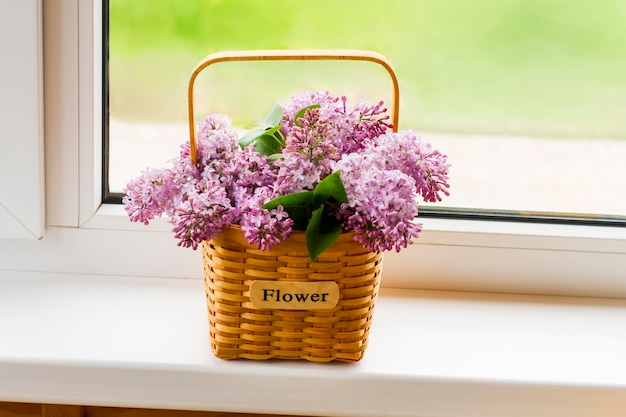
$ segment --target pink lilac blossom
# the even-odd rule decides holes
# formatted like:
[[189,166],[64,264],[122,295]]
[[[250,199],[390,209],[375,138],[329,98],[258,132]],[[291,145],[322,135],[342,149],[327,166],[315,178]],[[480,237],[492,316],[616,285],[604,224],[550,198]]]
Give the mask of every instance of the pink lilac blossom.
[[274,245],[276,245],[289,238],[292,231],[293,221],[289,218],[287,213],[283,211],[283,206],[279,207],[270,211],[257,207],[251,208],[242,214],[241,227],[248,242],[255,245],[259,250],[270,251]]
[[[341,221],[343,230],[356,232],[355,239],[371,251],[399,250],[409,245],[421,232],[421,225],[415,222],[418,211],[418,196],[429,202],[441,200],[442,195],[449,195],[447,157],[424,142],[414,132],[389,133],[390,125],[382,102],[372,105],[363,102],[351,107],[345,98],[332,97],[328,92],[306,92],[295,97],[285,106],[280,128],[286,140],[281,159],[273,160],[261,155],[252,146],[240,149],[236,132],[227,116],[210,115],[199,124],[197,132],[197,164],[191,163],[189,143],[182,145],[178,158],[171,160],[171,169],[153,169],[144,171],[140,177],[129,182],[125,189],[124,206],[131,220],[148,224],[150,220],[164,214],[169,216],[179,245],[196,249],[200,243],[218,235],[224,227],[239,223],[247,240],[261,250],[269,250],[290,236],[294,224],[282,206],[270,211],[260,208],[267,201],[283,195],[312,189],[330,173],[340,170],[349,203],[328,210]],[[295,116],[309,106],[296,123]]]
[[373,105],[361,100],[354,108],[348,104],[345,96],[338,98],[330,96],[328,92],[306,92],[294,97],[284,108],[284,113],[281,125],[281,131],[286,138],[295,126],[295,117],[301,109],[317,104],[321,107],[317,109],[320,120],[327,122],[332,131],[332,136],[325,136],[324,141],[331,143],[337,148],[337,160],[341,155],[361,150],[369,140],[373,140],[393,127],[388,121],[387,109],[383,107],[383,101]]
[[202,241],[209,240],[219,234],[222,228],[231,224],[229,213],[231,205],[224,188],[215,182],[200,182],[195,184],[189,184],[184,191],[186,198],[178,206],[174,212],[171,220],[174,226],[173,231],[179,246],[191,247],[195,250]]
[[307,109],[304,115],[299,121],[300,126],[294,125],[285,139],[285,146],[282,152],[284,158],[275,164],[279,167],[276,190],[279,195],[305,190],[313,189],[315,185],[332,172],[332,163],[338,159],[338,152],[335,144],[335,131],[328,121],[320,117],[320,108]]
[[274,189],[274,197],[306,190],[310,190],[314,188],[316,184],[320,181],[320,176],[316,166],[310,160],[291,157],[286,157],[284,161],[278,161],[279,170],[276,183]]
[[229,118],[219,114],[213,114],[208,116],[200,122],[196,134],[196,165],[192,166],[190,155],[190,143],[183,143],[178,159],[173,161],[174,165],[179,167],[181,172],[194,176],[198,179],[211,180],[222,182],[228,182],[232,179],[226,175],[224,171],[226,164],[238,154],[242,152],[238,145],[238,136],[236,131],[232,126]]
[[449,195],[448,175],[450,166],[447,162],[447,157],[436,150],[433,150],[430,144],[424,143],[413,131],[406,131],[399,133],[389,133],[378,137],[376,141],[369,144],[363,152],[379,155],[380,159],[385,162],[386,169],[396,169],[410,176],[415,181],[418,192],[426,202],[432,202],[441,201],[441,194]]
[[271,199],[274,193],[273,189],[277,176],[277,170],[267,156],[262,156],[252,147],[246,147],[243,151],[235,154],[234,158],[226,162],[224,170],[224,175],[230,179],[222,184],[225,189],[233,207],[231,212],[232,218],[232,222],[239,224],[241,219],[241,214],[251,207],[259,207]]
[[147,225],[149,221],[165,213],[167,214],[173,211],[173,202],[178,191],[170,170],[166,169],[145,169],[139,177],[130,181],[126,186],[124,190],[125,196],[123,200],[124,207],[131,221],[136,222],[141,222]]
[[273,189],[271,186],[259,187],[252,192],[246,187],[234,185],[229,193],[231,201],[233,205],[231,212],[232,223],[241,224],[241,220],[245,214],[252,209],[260,207],[267,202],[272,199],[273,193]]
[[[230,119],[226,116],[218,114],[211,114],[199,123],[196,133],[196,153],[199,166],[205,166],[207,161],[214,159],[224,159],[233,153],[238,151],[238,135],[236,130],[232,127]],[[181,145],[181,151],[179,157],[182,162],[190,161],[190,145],[188,141]]]
[[289,103],[283,106],[283,116],[281,122],[281,132],[285,138],[294,126],[296,121],[295,117],[302,109],[319,104],[322,118],[328,120],[333,119],[338,108],[338,104],[339,98],[331,96],[329,92],[317,92],[305,91],[300,94],[295,96],[290,99]]
[[[232,152],[236,150],[238,137],[237,131],[232,127],[232,123],[229,117],[219,114],[211,114],[199,123],[196,134],[196,138],[197,142],[207,142],[211,144],[212,151],[214,152],[213,157],[219,158],[223,155],[222,152]],[[217,140],[212,136],[219,134],[221,139]]]
[[393,126],[387,122],[390,116],[386,115],[387,109],[383,107],[382,101],[375,105],[371,105],[363,101],[359,103],[352,109],[347,105],[346,97],[342,97],[342,107],[335,110],[340,117],[334,119],[337,135],[341,140],[338,145],[340,154],[348,154],[362,150],[368,142],[387,132]]
[[230,178],[232,185],[245,189],[247,193],[254,194],[255,190],[260,187],[266,187],[275,183],[277,175],[276,169],[274,168],[273,163],[267,156],[262,156],[252,147],[247,147],[242,151],[236,153],[229,161],[225,161],[223,174]]
[[355,239],[368,249],[372,251],[385,251],[393,249],[398,251],[411,244],[421,230],[421,225],[416,223],[414,219],[418,213],[417,195],[413,179],[400,171],[383,169],[382,165],[367,155],[353,154],[344,156],[335,166],[340,172],[349,203],[342,205],[337,217],[342,221],[342,229],[356,231]]

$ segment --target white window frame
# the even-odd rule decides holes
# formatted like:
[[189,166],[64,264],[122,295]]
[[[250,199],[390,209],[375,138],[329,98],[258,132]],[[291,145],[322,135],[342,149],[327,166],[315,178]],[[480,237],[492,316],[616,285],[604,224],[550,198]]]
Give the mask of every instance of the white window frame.
[[[0,105],[0,238],[11,239],[39,239],[43,236],[44,216],[43,128],[42,81],[42,69],[41,3],[37,0],[27,0],[18,2],[0,1],[0,16],[4,17],[0,26],[0,47],[3,63],[0,73],[0,89],[2,95]],[[23,35],[15,37],[16,32]],[[21,181],[14,181],[17,176]]]
[[[0,238],[0,270],[27,270],[73,273],[184,278],[202,278],[201,253],[177,247],[164,219],[147,227],[129,222],[121,205],[101,204],[101,78],[98,70],[101,66],[101,9],[99,1],[67,0],[46,0],[43,6],[44,35],[46,232],[41,241],[19,241]],[[423,218],[424,232],[415,245],[398,254],[386,254],[382,286],[388,287],[610,297],[626,297],[626,232],[625,228],[471,220],[455,220]]]

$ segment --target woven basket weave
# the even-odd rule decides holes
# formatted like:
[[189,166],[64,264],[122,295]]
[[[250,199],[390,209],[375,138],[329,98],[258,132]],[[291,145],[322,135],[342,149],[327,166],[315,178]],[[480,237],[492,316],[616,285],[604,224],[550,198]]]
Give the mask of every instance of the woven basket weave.
[[[316,362],[341,361],[357,361],[361,359],[367,346],[370,327],[379,285],[382,263],[382,254],[367,251],[359,243],[352,240],[353,233],[342,234],[336,243],[314,262],[310,262],[305,243],[304,232],[295,231],[289,239],[269,252],[261,251],[248,244],[240,228],[234,226],[224,229],[217,238],[203,244],[205,284],[210,326],[210,335],[213,353],[223,359],[245,358],[250,359],[303,359]],[[339,287],[339,300],[337,306],[328,310],[256,310],[250,300],[250,283],[255,280],[290,281],[335,281]]]
[[[282,359],[303,359],[316,362],[341,361],[359,361],[363,356],[367,345],[382,267],[382,253],[371,253],[353,239],[355,233],[343,233],[332,247],[323,252],[314,263],[310,261],[303,231],[294,231],[289,239],[266,253],[248,244],[239,226],[226,227],[216,238],[202,244],[206,293],[212,351],[218,358],[229,359],[242,358],[260,360],[275,358]],[[374,52],[342,50],[289,50],[285,51],[237,51],[212,54],[199,63],[190,78],[188,88],[188,106],[191,161],[196,164],[196,148],[194,102],[193,97],[194,83],[199,73],[210,65],[222,62],[243,61],[309,60],[343,60],[372,62],[381,66],[388,72],[392,82],[391,124],[396,132],[398,124],[399,92],[398,79],[391,65],[385,57]],[[313,283],[332,282],[334,304],[328,307],[300,310],[273,308],[260,308],[251,301],[251,286],[259,281],[284,282],[294,285],[299,282]]]

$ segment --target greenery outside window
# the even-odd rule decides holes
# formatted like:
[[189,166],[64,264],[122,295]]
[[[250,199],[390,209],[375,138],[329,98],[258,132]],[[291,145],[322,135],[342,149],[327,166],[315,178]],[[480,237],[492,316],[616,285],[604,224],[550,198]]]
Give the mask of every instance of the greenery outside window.
[[[626,54],[621,46],[626,36],[626,11],[618,3],[606,0],[590,5],[586,2],[521,1],[437,2],[396,0],[385,4],[375,1],[358,1],[299,3],[288,1],[228,1],[196,0],[183,3],[172,0],[109,0],[109,156],[105,199],[118,202],[125,182],[147,166],[161,166],[186,138],[186,82],[191,69],[203,56],[220,50],[302,48],[370,49],[386,54],[399,73],[401,93],[400,128],[413,129],[450,156],[452,195],[438,207],[426,207],[422,213],[432,216],[505,219],[612,225],[623,225],[626,218],[624,194],[617,192],[626,173],[626,113]],[[234,117],[243,126],[259,119],[259,102],[267,101],[267,107],[303,88],[316,89],[328,87],[369,99],[388,98],[384,76],[357,65],[317,63],[309,65],[244,63],[217,69],[206,77],[200,100],[204,112],[222,112]],[[270,30],[262,22],[275,22]]]

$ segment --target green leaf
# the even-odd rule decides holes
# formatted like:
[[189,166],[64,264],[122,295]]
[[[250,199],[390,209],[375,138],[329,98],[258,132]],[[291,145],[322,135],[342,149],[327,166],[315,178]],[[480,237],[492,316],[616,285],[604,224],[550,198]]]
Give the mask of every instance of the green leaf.
[[318,209],[314,211],[305,233],[305,239],[310,258],[312,262],[319,257],[322,253],[333,245],[337,240],[341,232],[341,225],[339,221],[333,217],[324,216],[324,205],[321,205]]
[[301,207],[296,206],[283,209],[289,214],[289,217],[293,222],[292,230],[306,230],[308,226],[311,215],[311,211],[310,206]]
[[320,104],[314,104],[304,108],[297,112],[294,118],[294,122],[296,126],[301,127],[302,127],[298,120],[304,116],[307,110],[315,108],[321,108]]
[[241,148],[248,146],[256,141],[263,136],[267,135],[276,137],[276,138],[280,143],[282,148],[284,144],[284,139],[282,135],[279,131],[281,126],[277,126],[270,127],[263,129],[255,129],[248,132],[242,136],[239,140],[239,144]]
[[252,126],[258,127],[251,130],[242,136],[239,140],[240,147],[243,148],[255,142],[265,135],[275,136],[281,144],[281,147],[284,146],[284,139],[280,131],[280,123],[283,113],[283,109],[279,106],[275,106],[258,122]]
[[262,155],[268,156],[274,154],[279,153],[282,148],[283,144],[276,136],[270,135],[265,134],[256,140],[254,146],[261,156]]
[[321,181],[318,184],[313,191],[314,195],[313,203],[315,208],[324,203],[333,201],[340,204],[343,203],[348,203],[348,198],[346,194],[344,186],[340,176],[340,171],[335,171]]
[[285,139],[281,132],[280,131],[281,126],[277,124],[277,126],[267,131],[267,133],[273,135],[278,140],[281,145],[281,149],[285,144]]
[[284,208],[294,206],[300,206],[311,205],[313,200],[313,191],[305,191],[304,192],[300,192],[284,195],[271,200],[264,204],[262,208],[269,210],[275,209],[281,204]]
[[313,192],[311,191],[288,194],[274,199],[264,204],[262,208],[269,210],[275,209],[280,205],[289,215],[289,216],[294,222],[293,228],[296,230],[306,230],[310,218],[312,213],[312,208]]
[[266,129],[255,129],[248,132],[242,136],[239,140],[239,144],[242,149],[251,144],[255,142],[258,138],[262,136],[266,133]]
[[277,105],[270,110],[258,123],[257,126],[268,127],[273,127],[278,126],[282,118],[283,114],[283,108]]

